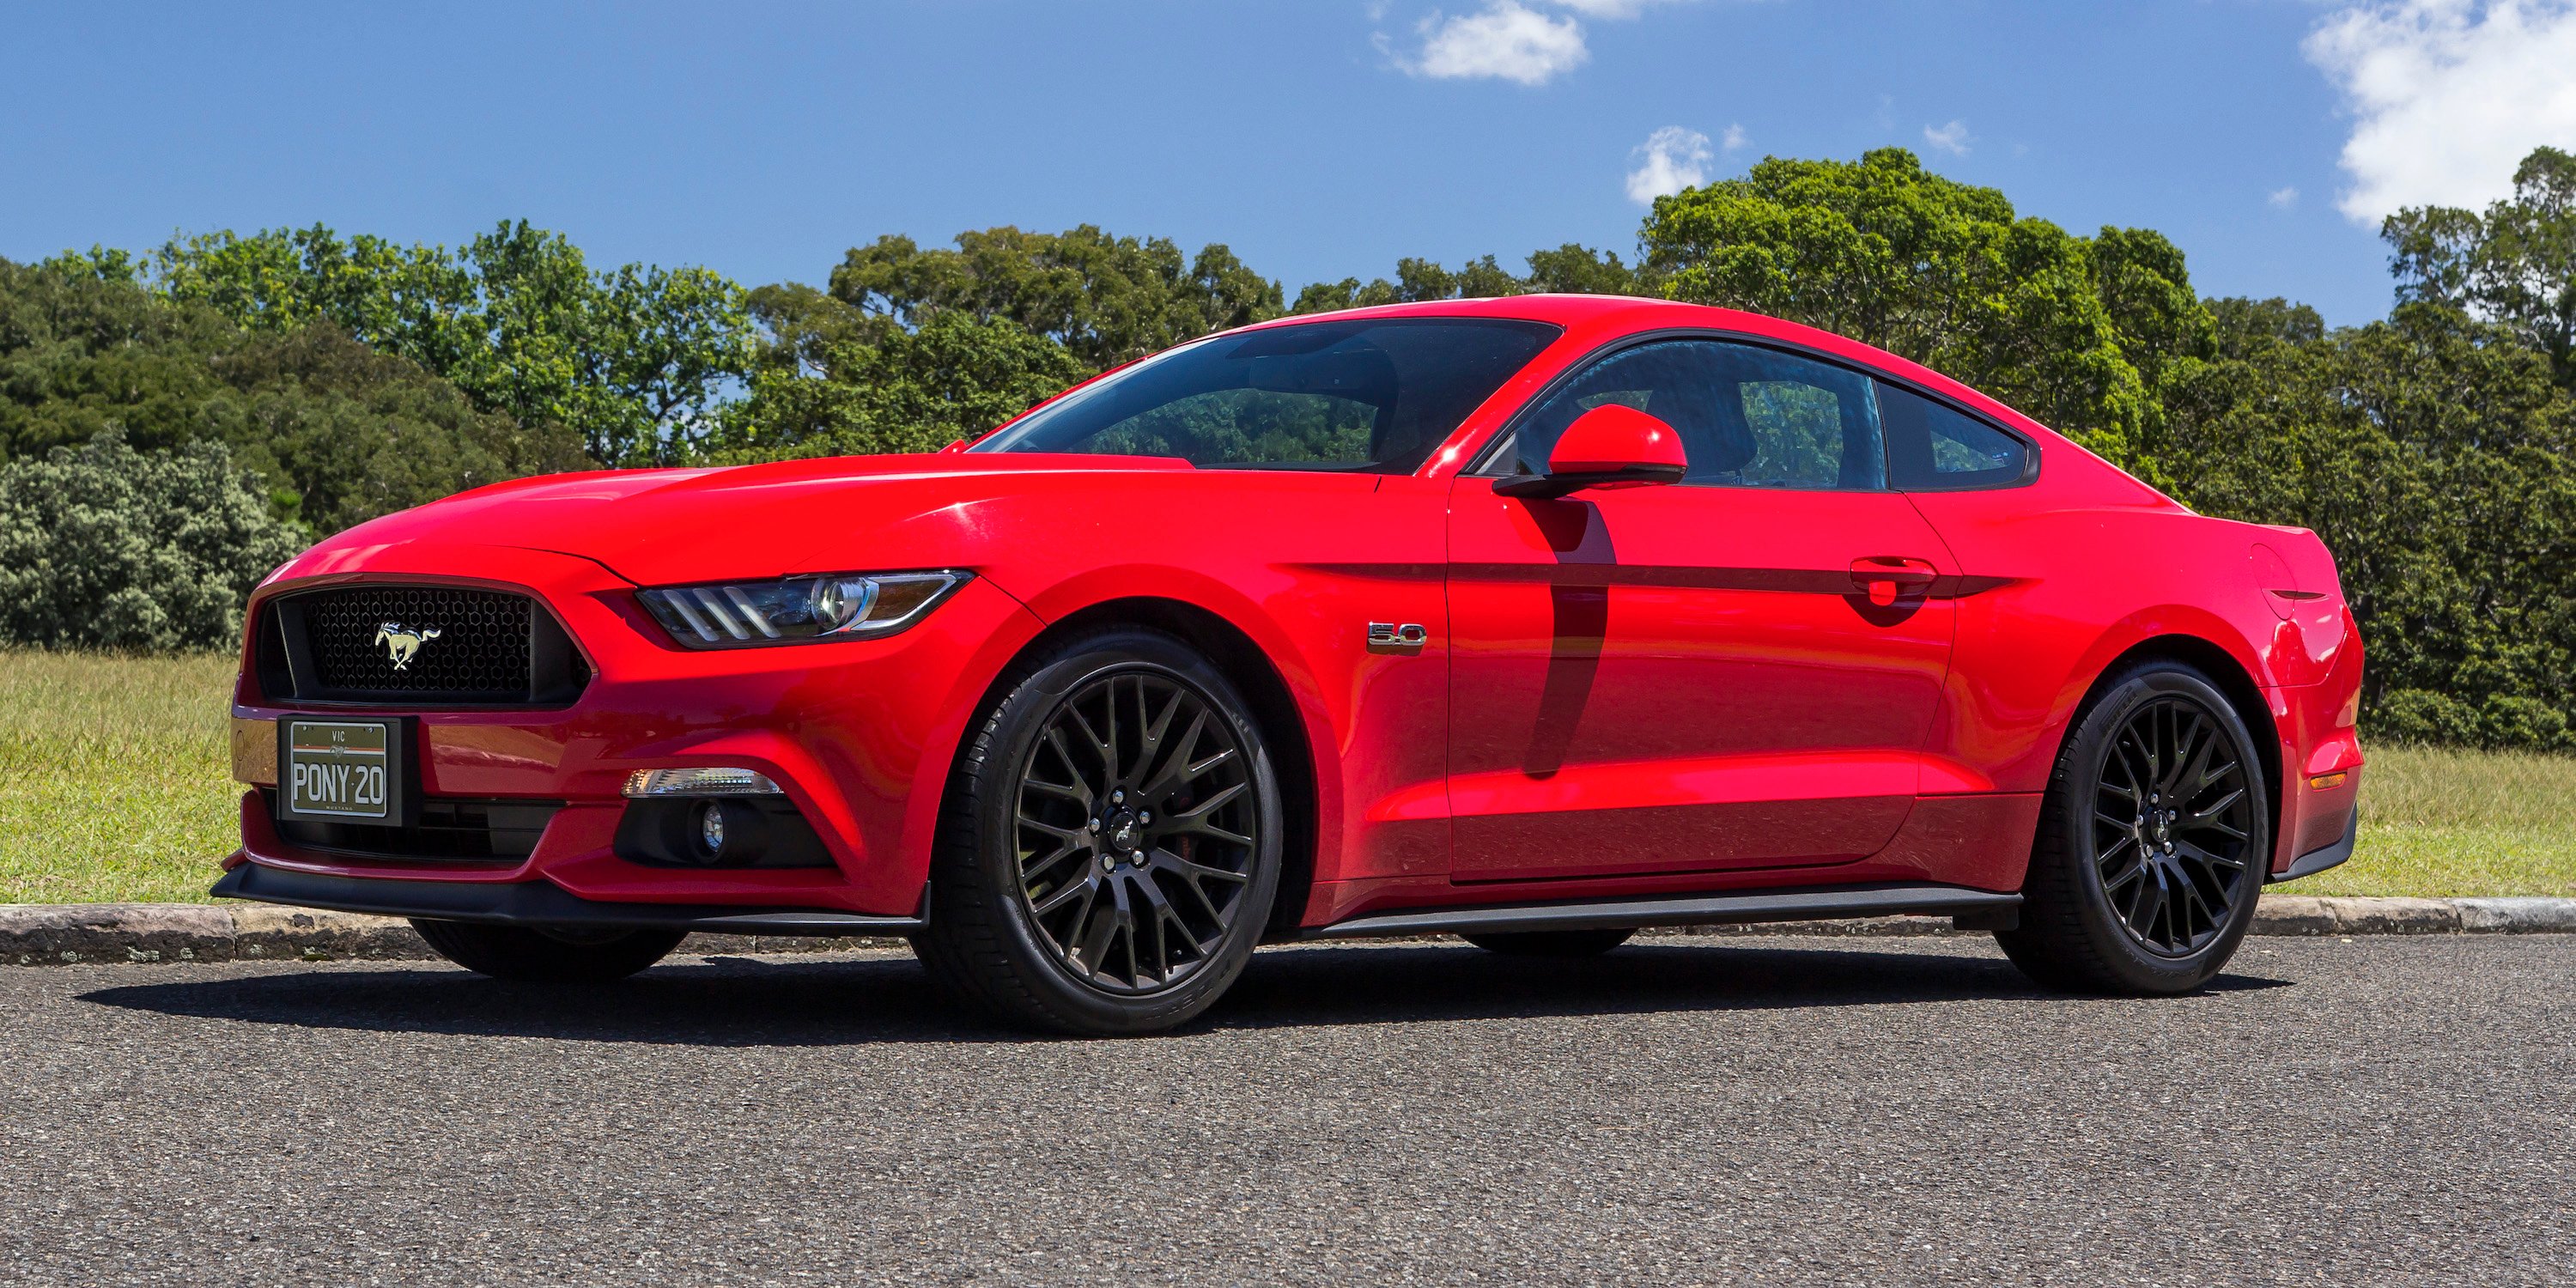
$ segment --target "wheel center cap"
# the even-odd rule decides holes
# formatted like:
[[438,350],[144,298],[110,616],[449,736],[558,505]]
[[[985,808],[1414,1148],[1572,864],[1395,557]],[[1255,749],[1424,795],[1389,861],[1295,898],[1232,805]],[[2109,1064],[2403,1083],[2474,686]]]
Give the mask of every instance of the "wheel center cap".
[[1130,851],[1136,848],[1141,832],[1135,817],[1131,812],[1122,811],[1111,819],[1106,833],[1112,849],[1122,852]]

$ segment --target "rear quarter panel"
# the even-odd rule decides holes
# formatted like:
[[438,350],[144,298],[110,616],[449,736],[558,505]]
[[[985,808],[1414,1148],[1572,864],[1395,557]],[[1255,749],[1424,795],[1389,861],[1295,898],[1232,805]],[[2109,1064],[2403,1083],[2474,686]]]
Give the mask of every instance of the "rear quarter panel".
[[[2219,648],[2257,686],[2273,727],[2250,732],[2278,742],[2284,771],[2273,785],[2280,810],[2274,857],[2276,869],[2313,839],[2319,810],[2347,814],[2350,806],[2312,800],[2301,771],[2331,736],[2332,710],[2358,681],[2359,647],[2324,549],[2312,534],[2197,516],[2064,443],[2050,443],[2039,482],[2027,488],[1912,495],[1971,577],[1996,577],[1999,585],[1962,601],[1954,660],[1930,747],[1938,772],[1952,778],[1926,783],[1926,792],[2043,792],[2066,733],[2094,682],[2122,655],[2158,637],[2189,637]],[[2259,559],[2257,545],[2273,549],[2320,597],[2294,600],[2273,595],[2278,564]]]

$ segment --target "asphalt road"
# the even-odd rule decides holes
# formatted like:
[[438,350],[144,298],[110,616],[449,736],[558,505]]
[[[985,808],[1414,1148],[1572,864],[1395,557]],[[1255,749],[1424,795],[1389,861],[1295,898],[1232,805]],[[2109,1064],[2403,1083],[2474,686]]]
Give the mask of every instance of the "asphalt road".
[[2167,1001],[2068,1000],[2035,993],[1981,940],[1659,939],[1571,967],[1494,958],[1461,944],[1268,950],[1214,1017],[1177,1037],[1121,1041],[1030,1040],[967,1023],[943,1008],[907,955],[675,960],[617,988],[558,994],[412,964],[0,968],[0,1283],[167,1283],[1502,1282],[2566,1283],[2576,1259],[2576,936],[2256,941],[2209,993]]

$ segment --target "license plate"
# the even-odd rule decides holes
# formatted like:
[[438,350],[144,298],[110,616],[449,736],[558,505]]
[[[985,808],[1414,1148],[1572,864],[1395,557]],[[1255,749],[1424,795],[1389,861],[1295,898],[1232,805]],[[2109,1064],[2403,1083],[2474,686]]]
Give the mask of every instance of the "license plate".
[[284,818],[395,825],[403,823],[405,726],[397,721],[303,720],[280,720],[279,813]]

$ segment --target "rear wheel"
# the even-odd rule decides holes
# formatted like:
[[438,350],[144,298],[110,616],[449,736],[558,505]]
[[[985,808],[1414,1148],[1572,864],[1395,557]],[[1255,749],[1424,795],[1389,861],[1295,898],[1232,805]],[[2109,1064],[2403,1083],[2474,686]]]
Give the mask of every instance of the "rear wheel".
[[1152,1032],[1183,1023],[1211,1006],[1244,968],[1269,915],[1281,868],[1281,803],[1273,764],[1247,703],[1213,663],[1169,636],[1130,628],[1072,640],[1010,687],[969,739],[949,788],[928,927],[913,939],[918,955],[948,988],[1009,1023],[1068,1032],[1103,1035]]
[[666,929],[608,930],[521,927],[414,918],[410,923],[434,951],[453,963],[479,973],[506,980],[547,983],[598,983],[624,978],[657,963],[677,946],[686,932]]
[[2270,849],[2268,792],[2252,738],[2226,698],[2202,672],[2174,661],[2149,661],[2116,674],[2070,733],[2054,771],[2025,888],[2019,928],[1996,936],[2015,964],[2040,983],[2078,990],[2137,994],[2173,994],[2197,988],[2222,970],[2250,925]]
[[1568,958],[1598,955],[1614,949],[1625,943],[1636,932],[1631,928],[1484,933],[1469,933],[1461,936],[1472,944],[1499,955]]

